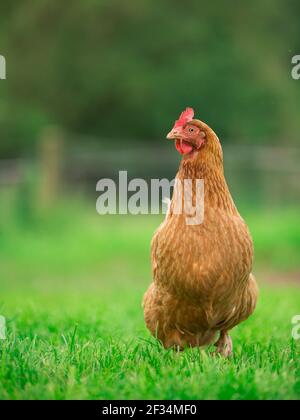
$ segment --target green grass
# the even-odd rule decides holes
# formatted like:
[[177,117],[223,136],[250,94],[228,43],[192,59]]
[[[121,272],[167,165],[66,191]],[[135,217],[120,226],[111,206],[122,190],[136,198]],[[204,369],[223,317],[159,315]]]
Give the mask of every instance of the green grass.
[[[300,341],[294,341],[291,336],[291,318],[300,312],[300,293],[297,285],[262,286],[259,304],[255,315],[232,331],[235,349],[233,360],[210,357],[210,350],[189,349],[181,353],[164,350],[148,333],[144,325],[141,304],[142,296],[151,278],[149,252],[150,239],[161,218],[148,216],[134,217],[124,216],[98,217],[77,203],[72,203],[46,217],[36,220],[29,225],[14,221],[2,225],[0,239],[0,314],[7,318],[7,340],[0,342],[0,399],[100,399],[104,398],[235,399],[300,399]],[[252,231],[256,247],[256,268],[258,280],[263,283],[262,271],[271,269],[277,273],[299,270],[300,234],[297,209],[269,213],[259,212],[246,215]]]
[[232,333],[236,352],[232,360],[211,357],[208,350],[193,349],[180,353],[165,350],[145,331],[140,304],[143,288],[139,286],[133,289],[115,288],[97,296],[87,293],[72,295],[48,295],[34,294],[19,296],[11,295],[6,297],[4,312],[8,318],[8,339],[1,344],[0,374],[0,398],[32,399],[133,398],[204,399],[298,399],[300,395],[300,358],[299,343],[291,340],[291,317],[299,311],[300,305],[299,291],[295,288],[282,287],[274,289],[264,288],[257,311],[250,320],[236,328]]

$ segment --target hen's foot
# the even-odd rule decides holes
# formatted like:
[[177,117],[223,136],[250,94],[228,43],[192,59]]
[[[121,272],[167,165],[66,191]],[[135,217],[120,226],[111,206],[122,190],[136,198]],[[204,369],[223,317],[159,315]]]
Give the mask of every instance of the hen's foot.
[[231,356],[233,352],[233,347],[232,340],[228,333],[224,331],[221,331],[220,336],[218,340],[215,344],[215,345],[217,348],[215,352],[215,354],[219,354],[224,357],[227,358]]

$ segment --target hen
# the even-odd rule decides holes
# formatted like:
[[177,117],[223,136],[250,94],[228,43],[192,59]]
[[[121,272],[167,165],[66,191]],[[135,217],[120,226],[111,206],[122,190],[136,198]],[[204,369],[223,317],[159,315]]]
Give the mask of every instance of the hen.
[[176,184],[188,179],[192,180],[192,202],[195,207],[197,203],[195,180],[204,180],[204,215],[202,223],[188,224],[185,211],[180,212],[176,211],[178,201],[184,203],[186,196],[175,187],[169,210],[164,221],[153,236],[151,248],[153,281],[146,293],[143,300],[145,321],[150,332],[161,341],[166,348],[173,347],[182,349],[188,346],[202,346],[214,343],[217,348],[216,352],[227,358],[232,352],[232,341],[228,333],[235,326],[249,317],[255,309],[258,291],[255,279],[252,274],[253,246],[251,237],[246,224],[239,214],[231,196],[224,176],[222,148],[217,136],[209,126],[194,117],[194,110],[188,107],[182,114],[166,138],[174,140],[176,148],[183,157],[176,178]]

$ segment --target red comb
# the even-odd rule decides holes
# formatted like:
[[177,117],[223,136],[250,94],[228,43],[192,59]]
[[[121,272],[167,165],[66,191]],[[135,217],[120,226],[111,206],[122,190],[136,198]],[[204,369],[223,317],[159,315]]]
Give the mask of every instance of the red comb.
[[182,127],[183,126],[188,122],[192,120],[194,116],[194,111],[193,109],[188,107],[186,110],[182,112],[178,120],[176,122],[175,120],[174,128],[178,127]]

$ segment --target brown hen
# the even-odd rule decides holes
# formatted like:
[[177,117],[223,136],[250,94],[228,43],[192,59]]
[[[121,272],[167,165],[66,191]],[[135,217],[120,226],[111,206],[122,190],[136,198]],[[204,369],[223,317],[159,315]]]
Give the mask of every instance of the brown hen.
[[[188,346],[202,346],[215,343],[218,352],[226,357],[232,354],[232,341],[227,332],[249,317],[255,309],[258,292],[256,282],[252,274],[253,246],[251,237],[246,224],[236,209],[224,177],[222,148],[217,136],[211,128],[201,121],[193,118],[194,114],[192,108],[187,108],[176,122],[167,138],[175,140],[176,149],[183,155],[176,178],[178,185],[186,179],[192,179],[192,204],[199,207],[195,180],[204,180],[204,217],[200,224],[188,224],[184,203],[187,197],[175,187],[169,210],[165,220],[154,235],[151,246],[153,281],[144,297],[144,314],[147,327],[163,344],[166,348],[173,347],[182,349]],[[183,211],[179,213],[176,207],[179,201],[182,205]],[[217,333],[221,333],[216,343]]]

